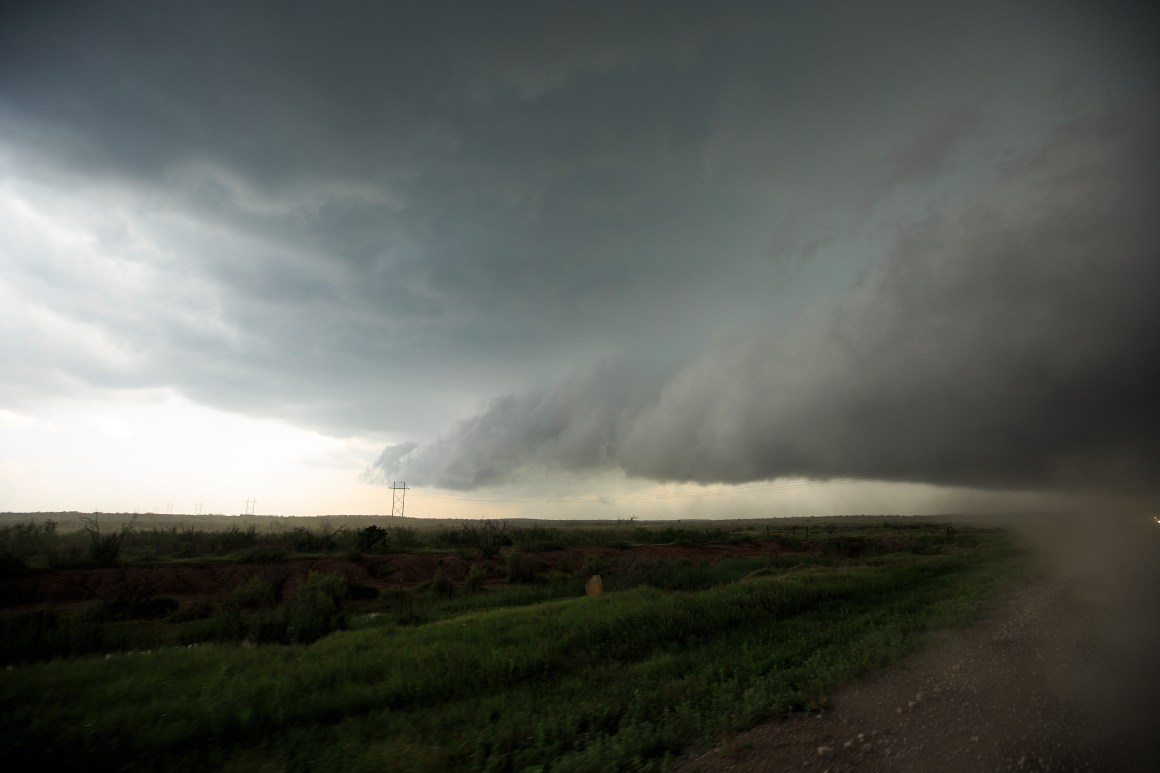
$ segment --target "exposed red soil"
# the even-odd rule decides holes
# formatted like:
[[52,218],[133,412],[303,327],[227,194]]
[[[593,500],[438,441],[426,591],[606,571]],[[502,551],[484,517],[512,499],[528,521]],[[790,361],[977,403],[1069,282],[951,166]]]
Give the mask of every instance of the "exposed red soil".
[[[399,588],[412,589],[432,579],[438,569],[454,582],[462,585],[473,565],[482,565],[490,583],[504,580],[506,570],[503,558],[489,561],[471,553],[424,553],[365,554],[356,561],[333,558],[288,560],[273,562],[245,562],[208,560],[197,563],[138,565],[124,567],[56,570],[0,579],[0,614],[11,614],[34,609],[51,608],[63,611],[79,609],[96,604],[128,588],[137,588],[176,599],[183,608],[201,598],[219,599],[255,576],[291,584],[311,571],[341,574],[354,583],[376,589]],[[713,562],[726,557],[764,555],[786,552],[777,544],[769,541],[734,545],[676,546],[636,546],[628,548],[581,548],[521,553],[526,570],[539,574],[557,571],[572,574],[580,573],[594,555],[608,571],[613,572],[635,563],[669,559]]]

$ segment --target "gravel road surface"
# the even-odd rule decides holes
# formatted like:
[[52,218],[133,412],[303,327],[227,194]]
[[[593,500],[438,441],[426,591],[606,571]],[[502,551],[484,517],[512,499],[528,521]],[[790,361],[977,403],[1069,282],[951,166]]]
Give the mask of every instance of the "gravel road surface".
[[972,628],[935,634],[928,647],[904,663],[839,692],[825,713],[798,716],[754,728],[713,749],[685,757],[674,769],[684,771],[1160,771],[1160,670],[1156,667],[1160,609],[1160,527],[1149,518],[1095,532],[1097,521],[1079,520],[1032,528],[1045,567]]

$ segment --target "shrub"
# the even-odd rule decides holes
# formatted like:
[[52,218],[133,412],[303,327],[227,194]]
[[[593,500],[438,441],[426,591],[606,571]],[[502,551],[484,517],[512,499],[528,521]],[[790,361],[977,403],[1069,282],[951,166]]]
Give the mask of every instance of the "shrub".
[[182,623],[197,620],[202,620],[210,618],[213,614],[215,609],[212,601],[207,598],[199,598],[195,602],[184,609],[180,609],[170,616],[170,622],[175,623]]
[[604,564],[603,557],[597,554],[589,554],[585,557],[581,572],[584,578],[588,578],[595,574],[601,574],[604,570]]
[[227,530],[214,535],[221,545],[221,549],[227,552],[253,546],[258,541],[258,536],[255,526],[250,526],[244,530],[236,526],[232,526]]
[[548,573],[545,579],[550,587],[552,597],[562,597],[581,596],[585,594],[585,580],[563,572],[554,570]]
[[376,525],[371,525],[359,530],[355,534],[355,538],[358,549],[364,552],[371,552],[376,550],[384,551],[388,548],[390,535],[388,531]]
[[512,539],[507,533],[507,521],[498,522],[490,519],[485,519],[464,529],[469,530],[471,542],[480,552],[485,559],[490,559],[498,556],[502,548],[512,544]]
[[166,617],[178,611],[179,603],[174,598],[149,594],[135,594],[119,597],[105,603],[103,608],[109,620],[120,621],[151,619]]
[[312,642],[334,631],[346,628],[348,620],[344,607],[348,594],[347,581],[343,576],[311,572],[299,587],[286,606],[286,633],[290,641],[296,643],[307,643]]
[[262,609],[253,615],[244,626],[246,633],[245,639],[257,643],[285,643],[291,639],[290,632],[290,621],[285,610],[281,609]]
[[486,577],[486,573],[479,564],[473,564],[470,569],[465,582],[464,591],[468,594],[475,594],[483,591]]
[[182,627],[176,632],[176,643],[180,646],[186,646],[223,639],[220,635],[220,621],[212,616],[204,619],[182,621]]
[[408,550],[416,547],[419,543],[419,532],[414,528],[402,526],[398,526],[390,528],[391,537],[399,550]]
[[0,553],[0,577],[16,577],[28,574],[29,570],[25,559],[10,553]]
[[42,610],[0,619],[0,663],[8,664],[79,655],[99,651],[104,645],[104,619],[100,610],[94,610],[70,617],[63,617],[52,611]]
[[533,583],[537,581],[538,577],[529,561],[521,552],[517,551],[506,556],[506,560],[507,578],[509,583]]
[[92,517],[82,517],[83,530],[90,537],[90,556],[94,562],[101,566],[111,566],[118,563],[121,547],[125,539],[135,526],[137,519],[135,515],[127,524],[123,523],[118,531],[110,533],[101,533],[98,516],[95,512]]
[[373,587],[357,582],[352,582],[348,581],[348,599],[352,601],[372,601],[378,598],[380,594],[379,590]]
[[398,625],[416,625],[425,621],[428,615],[429,609],[424,600],[411,591],[401,588],[392,588],[385,591],[382,596],[384,610]]
[[432,537],[432,542],[436,545],[442,547],[453,548],[470,547],[474,544],[472,535],[466,527],[456,528],[443,527],[437,530]]
[[685,591],[701,589],[711,585],[707,563],[694,564],[687,559],[678,559],[661,558],[653,560],[639,560],[620,571],[603,576],[605,591],[618,591],[645,585],[661,590],[672,591]]
[[548,529],[537,525],[530,528],[514,528],[510,530],[510,543],[516,550],[531,552],[562,550],[565,546],[565,540],[558,529]]
[[0,527],[0,576],[18,576],[27,572],[28,565],[34,557],[47,555],[50,551],[50,546],[56,543],[56,523],[50,519],[42,523],[31,522],[25,523],[16,523]]
[[270,544],[258,544],[248,549],[240,556],[239,560],[244,563],[277,563],[284,562],[287,558],[287,551],[281,546]]
[[247,633],[246,622],[243,618],[241,608],[237,603],[231,600],[222,605],[217,615],[214,619],[214,624],[213,638],[222,641],[231,641],[236,642],[241,641],[245,638]]
[[285,580],[281,578],[274,580],[259,576],[253,576],[233,590],[230,595],[230,600],[241,608],[246,609],[255,609],[275,606],[281,602],[284,592]]
[[444,574],[443,567],[439,567],[426,587],[428,591],[437,596],[443,598],[452,598],[457,595],[458,589],[454,582]]
[[157,580],[146,572],[123,568],[118,571],[119,576],[118,581],[105,590],[94,593],[101,599],[103,612],[109,620],[123,621],[164,617],[176,611],[179,605],[175,599],[158,595],[159,584]]
[[46,557],[46,564],[51,569],[61,569],[80,568],[90,564],[81,546],[74,544],[66,544],[57,549],[50,551]]

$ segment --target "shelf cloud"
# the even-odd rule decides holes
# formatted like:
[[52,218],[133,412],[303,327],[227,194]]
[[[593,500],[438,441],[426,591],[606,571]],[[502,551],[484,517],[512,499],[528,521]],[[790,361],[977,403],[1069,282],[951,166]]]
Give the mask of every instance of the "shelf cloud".
[[1159,411],[1154,400],[1160,335],[1155,324],[1155,287],[1160,286],[1160,229],[1148,212],[1158,199],[1155,179],[1139,171],[1157,168],[1153,129],[1110,114],[1060,124],[1043,145],[1005,163],[997,180],[954,209],[935,211],[896,227],[891,249],[828,309],[804,318],[790,330],[754,328],[707,348],[662,383],[641,384],[631,360],[603,364],[552,385],[493,399],[478,414],[457,422],[428,444],[387,447],[370,474],[460,490],[515,480],[531,466],[577,472],[613,467],[643,479],[731,484],[788,476],[863,478],[1000,488],[1153,487],[1160,468]]

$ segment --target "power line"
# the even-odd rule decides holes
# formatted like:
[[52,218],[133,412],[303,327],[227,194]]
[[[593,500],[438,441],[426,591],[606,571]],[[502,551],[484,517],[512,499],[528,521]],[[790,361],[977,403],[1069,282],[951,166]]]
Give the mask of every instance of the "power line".
[[392,482],[390,487],[392,491],[392,516],[397,515],[401,517],[404,515],[405,505],[405,495],[408,488],[406,482]]

